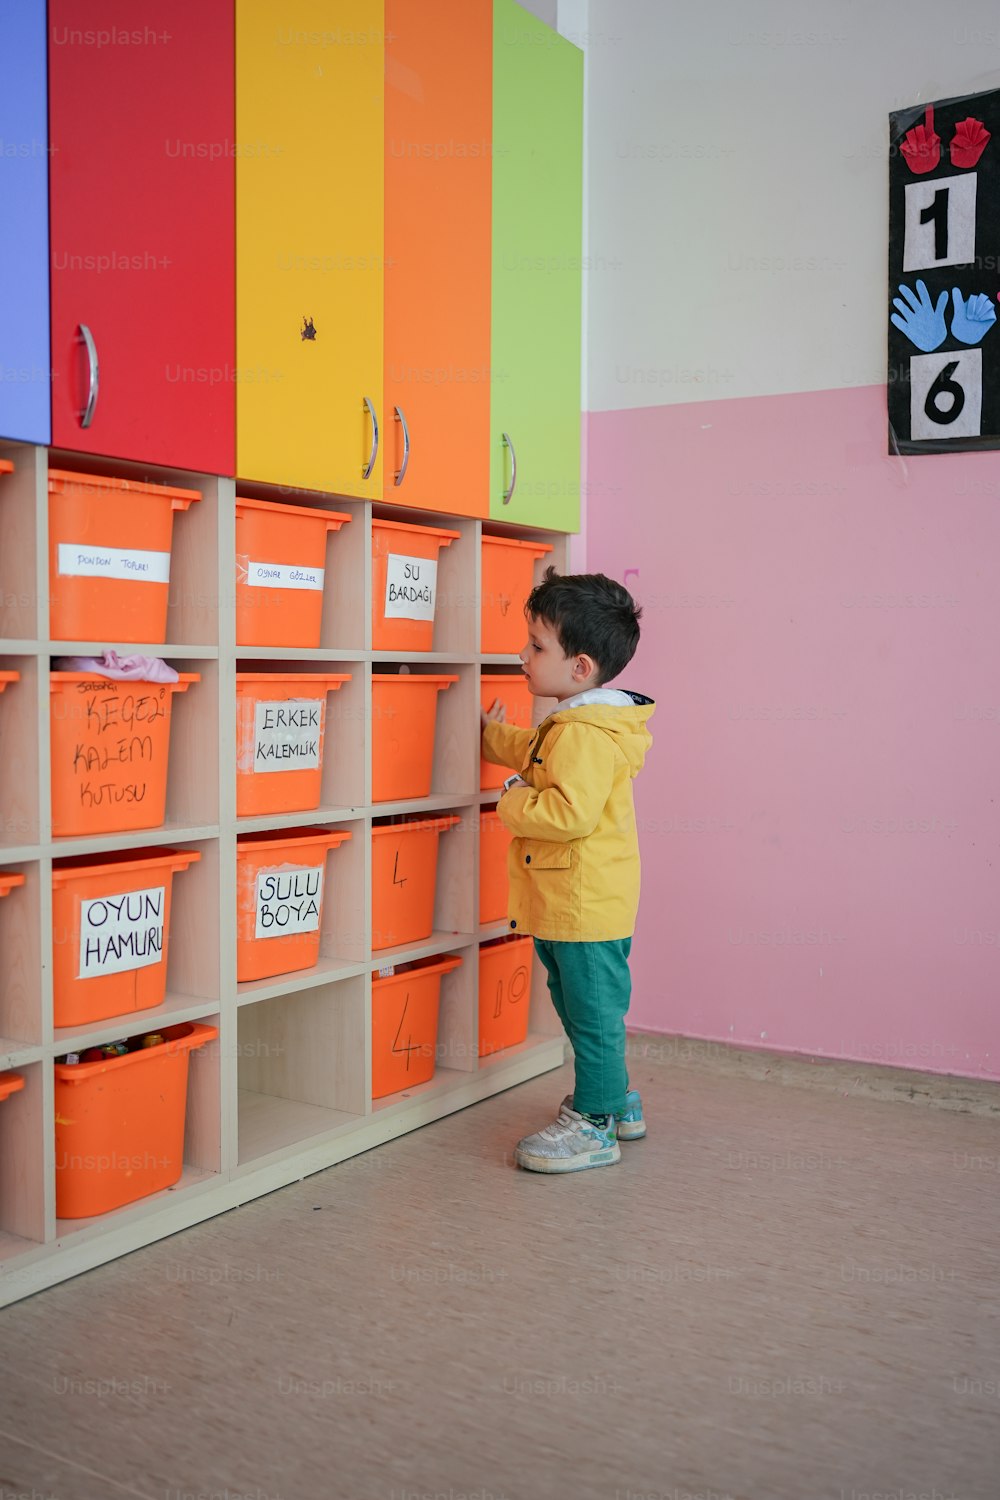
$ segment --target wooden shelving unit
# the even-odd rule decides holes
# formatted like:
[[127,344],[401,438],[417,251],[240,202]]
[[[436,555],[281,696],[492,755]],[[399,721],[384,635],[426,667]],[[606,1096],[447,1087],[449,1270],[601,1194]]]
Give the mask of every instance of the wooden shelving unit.
[[[479,675],[516,664],[517,659],[479,653],[481,538],[483,531],[544,539],[555,548],[543,562],[566,566],[566,539],[560,533],[277,488],[0,441],[0,456],[14,461],[14,473],[0,475],[0,671],[18,671],[20,680],[0,695],[0,871],[24,874],[25,881],[0,900],[0,1070],[17,1069],[26,1085],[0,1105],[0,1306],[340,1161],[552,1068],[563,1062],[563,1036],[536,964],[527,1042],[481,1060],[478,1055],[478,949],[507,930],[503,922],[481,927],[478,916],[479,814],[498,794],[479,790]],[[56,1220],[53,1061],[70,1050],[192,1019],[218,1026],[218,1040],[191,1054],[183,1176],[175,1187],[95,1219]],[[53,656],[95,654],[109,645],[162,657],[202,679],[175,700],[165,823],[159,830],[54,840],[51,829],[48,673]],[[175,522],[167,645],[52,641],[48,635],[48,466],[196,488],[204,498]],[[85,1026],[54,1028],[52,995],[52,859],[148,846],[194,847],[201,858],[174,882],[166,998],[161,1006]],[[322,646],[316,650],[236,647],[234,619],[235,495],[347,511],[352,521],[328,539]],[[236,978],[236,838],[243,832],[306,826],[349,830],[353,838],[329,855],[319,962],[311,969],[238,985]],[[349,671],[352,679],[328,699],[322,803],[317,811],[236,819],[236,672],[282,666],[296,672]],[[448,953],[464,961],[443,979],[436,1073],[432,1081],[380,1100],[371,1099],[371,979],[386,964]],[[441,555],[433,650],[409,655],[372,650],[372,517],[448,526],[460,535]],[[441,838],[433,934],[427,941],[372,951],[371,829],[379,819],[415,813],[454,812],[461,822]],[[446,670],[458,679],[439,699],[431,793],[427,798],[372,804],[372,674],[401,665],[414,672]]]

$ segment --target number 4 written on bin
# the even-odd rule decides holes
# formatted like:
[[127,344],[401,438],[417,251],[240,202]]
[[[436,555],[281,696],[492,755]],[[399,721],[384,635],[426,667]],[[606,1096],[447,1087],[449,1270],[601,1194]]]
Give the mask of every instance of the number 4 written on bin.
[[419,1046],[412,1044],[409,1034],[406,1043],[402,1046],[397,1045],[402,1031],[409,1003],[409,994],[407,993],[395,1038],[391,1049],[394,1054],[406,1054],[406,1070],[409,1071],[410,1053],[420,1050]]

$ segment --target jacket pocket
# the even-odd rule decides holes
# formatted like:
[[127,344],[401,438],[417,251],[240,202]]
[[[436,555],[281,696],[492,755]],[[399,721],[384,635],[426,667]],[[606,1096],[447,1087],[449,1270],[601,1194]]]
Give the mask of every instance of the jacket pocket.
[[524,866],[532,870],[563,870],[571,868],[573,861],[573,846],[569,843],[556,843],[547,841],[525,840],[521,854],[521,860]]

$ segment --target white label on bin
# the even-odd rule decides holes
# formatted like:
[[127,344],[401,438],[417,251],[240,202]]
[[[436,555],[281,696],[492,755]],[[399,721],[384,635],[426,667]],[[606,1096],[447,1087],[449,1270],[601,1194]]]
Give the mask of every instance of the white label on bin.
[[169,583],[170,563],[170,551],[119,549],[72,543],[58,543],[58,572],[62,576],[102,577],[165,584]]
[[256,938],[266,938],[318,930],[323,896],[324,866],[309,867],[289,867],[276,871],[258,873],[256,891]]
[[253,771],[259,773],[319,769],[325,703],[321,700],[286,700],[282,701],[258,701],[255,706],[254,751]]
[[88,978],[128,971],[154,965],[162,959],[165,900],[165,887],[161,886],[81,901],[79,978]]
[[247,586],[322,591],[324,586],[325,568],[313,567],[247,559]]
[[387,576],[384,613],[386,618],[402,618],[425,621],[434,621],[438,561],[390,553],[387,559]]

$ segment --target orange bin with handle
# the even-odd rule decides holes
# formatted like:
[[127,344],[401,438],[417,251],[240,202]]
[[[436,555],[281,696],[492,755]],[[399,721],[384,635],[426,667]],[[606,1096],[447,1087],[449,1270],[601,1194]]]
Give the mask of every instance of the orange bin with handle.
[[[514,674],[481,674],[481,704],[484,711],[489,711],[495,701],[500,700],[506,708],[506,722],[525,728],[532,728],[533,697],[526,681],[521,677]],[[520,770],[520,766],[505,768],[497,766],[481,757],[480,764],[480,790],[490,790],[500,787],[510,774]]]
[[0,871],[0,898],[7,896],[12,890],[25,884],[25,875],[18,873],[13,873]]
[[437,599],[437,570],[440,551],[461,535],[457,531],[375,518],[372,523],[373,571],[373,649],[406,652],[429,651],[433,648],[434,622]]
[[318,962],[325,891],[327,854],[352,838],[351,832],[319,829],[295,829],[242,835],[236,842],[237,876],[237,980],[244,983],[310,967]]
[[481,541],[482,584],[481,591],[481,650],[483,654],[513,654],[520,651],[526,640],[525,603],[533,587],[534,563],[553,551],[551,544],[503,536],[483,535]]
[[53,1006],[55,1027],[86,1025],[113,1016],[154,1008],[164,1002],[171,931],[172,883],[174,874],[187,871],[201,856],[195,849],[142,848],[99,855],[82,855],[54,861],[52,872],[53,926]]
[[104,476],[51,469],[48,476],[49,507],[50,633],[52,640],[82,640],[106,643],[163,643],[167,637],[167,615],[174,515],[202,499],[200,491]]
[[14,1071],[0,1072],[0,1102],[5,1101],[13,1094],[23,1089],[25,1081],[23,1076]]
[[457,675],[438,675],[410,673],[388,674],[372,673],[372,710],[373,730],[372,801],[377,802],[423,797],[430,794],[433,769],[438,694],[458,680]]
[[106,679],[85,673],[55,671],[50,674],[51,776],[52,830],[56,837],[81,836],[160,827],[165,817],[171,714],[174,695],[201,681],[199,674],[183,674],[173,683]]
[[161,1043],[88,1063],[55,1063],[55,1137],[56,1213],[59,1218],[80,1218],[102,1214],[175,1185],[182,1173],[190,1053],[218,1037],[216,1026],[190,1021],[163,1029]]
[[458,968],[463,960],[455,955],[397,966],[392,975],[372,978],[372,1098],[378,1099],[431,1080],[434,1075],[442,977]]
[[480,812],[479,921],[481,926],[507,918],[509,886],[507,855],[512,836],[504,826],[497,812],[491,808]]
[[346,513],[236,497],[236,641],[238,645],[289,646],[314,649],[320,647],[328,533],[337,531],[352,518]]
[[531,937],[503,937],[495,941],[482,944],[479,951],[479,1057],[486,1056],[525,1041],[528,1031],[532,967],[534,947]]
[[372,951],[430,938],[433,928],[440,835],[461,822],[457,814],[423,819],[404,819],[372,826]]
[[236,796],[237,816],[244,817],[289,811],[315,810],[320,804],[325,737],[327,696],[351,680],[351,674],[335,674],[236,672],[237,717],[237,759]]

